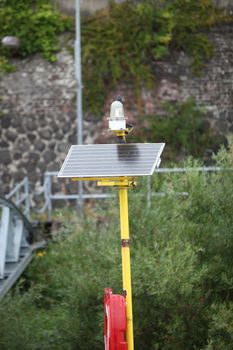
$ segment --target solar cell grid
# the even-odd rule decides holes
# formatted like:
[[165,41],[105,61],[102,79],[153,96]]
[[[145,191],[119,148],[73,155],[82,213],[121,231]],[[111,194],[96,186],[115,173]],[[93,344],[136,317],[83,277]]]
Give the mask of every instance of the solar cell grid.
[[115,144],[81,145],[75,145],[71,147],[68,153],[60,171],[57,177],[73,177],[82,178],[128,176],[136,176],[151,175],[159,161],[162,152],[164,147],[164,143],[156,143],[148,144]]

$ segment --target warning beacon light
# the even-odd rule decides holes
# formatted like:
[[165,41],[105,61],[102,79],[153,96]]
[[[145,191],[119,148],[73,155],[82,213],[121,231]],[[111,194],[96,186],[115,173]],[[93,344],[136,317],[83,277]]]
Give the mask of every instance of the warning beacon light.
[[118,96],[116,100],[112,102],[110,110],[110,117],[108,118],[109,122],[109,128],[118,138],[120,143],[126,143],[126,141],[125,136],[133,129],[132,125],[126,122],[127,118],[125,116],[124,111],[123,100],[121,96]]
[[116,100],[112,102],[110,110],[109,127],[112,131],[116,131],[125,130],[126,128],[126,119],[124,113],[124,109],[123,105],[122,100],[119,96]]

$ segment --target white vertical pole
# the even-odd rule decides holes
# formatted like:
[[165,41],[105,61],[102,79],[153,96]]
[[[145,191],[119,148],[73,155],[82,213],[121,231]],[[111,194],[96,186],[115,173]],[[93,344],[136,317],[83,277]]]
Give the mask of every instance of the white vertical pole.
[[[75,0],[76,10],[76,29],[75,52],[75,74],[77,82],[77,144],[81,145],[82,143],[83,145],[83,127],[82,104],[82,81],[81,58],[81,34],[80,11],[80,0]],[[82,181],[78,181],[78,188],[79,198],[77,204],[79,212],[82,213],[83,207],[83,186]]]

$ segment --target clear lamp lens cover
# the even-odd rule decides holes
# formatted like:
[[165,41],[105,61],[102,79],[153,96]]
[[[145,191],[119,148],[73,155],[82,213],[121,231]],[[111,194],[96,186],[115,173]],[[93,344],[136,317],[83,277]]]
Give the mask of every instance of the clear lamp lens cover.
[[119,101],[114,101],[111,105],[110,113],[110,117],[109,120],[125,120],[123,104]]

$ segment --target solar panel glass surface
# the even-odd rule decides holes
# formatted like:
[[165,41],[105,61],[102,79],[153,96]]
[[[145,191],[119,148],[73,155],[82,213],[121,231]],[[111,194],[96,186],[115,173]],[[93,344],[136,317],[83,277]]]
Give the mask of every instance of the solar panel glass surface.
[[82,145],[73,145],[70,149],[59,173],[57,177],[65,177],[88,178],[130,176],[138,176],[151,175],[159,161],[165,144],[161,143],[146,143],[140,144],[134,143],[136,144],[104,144]]

